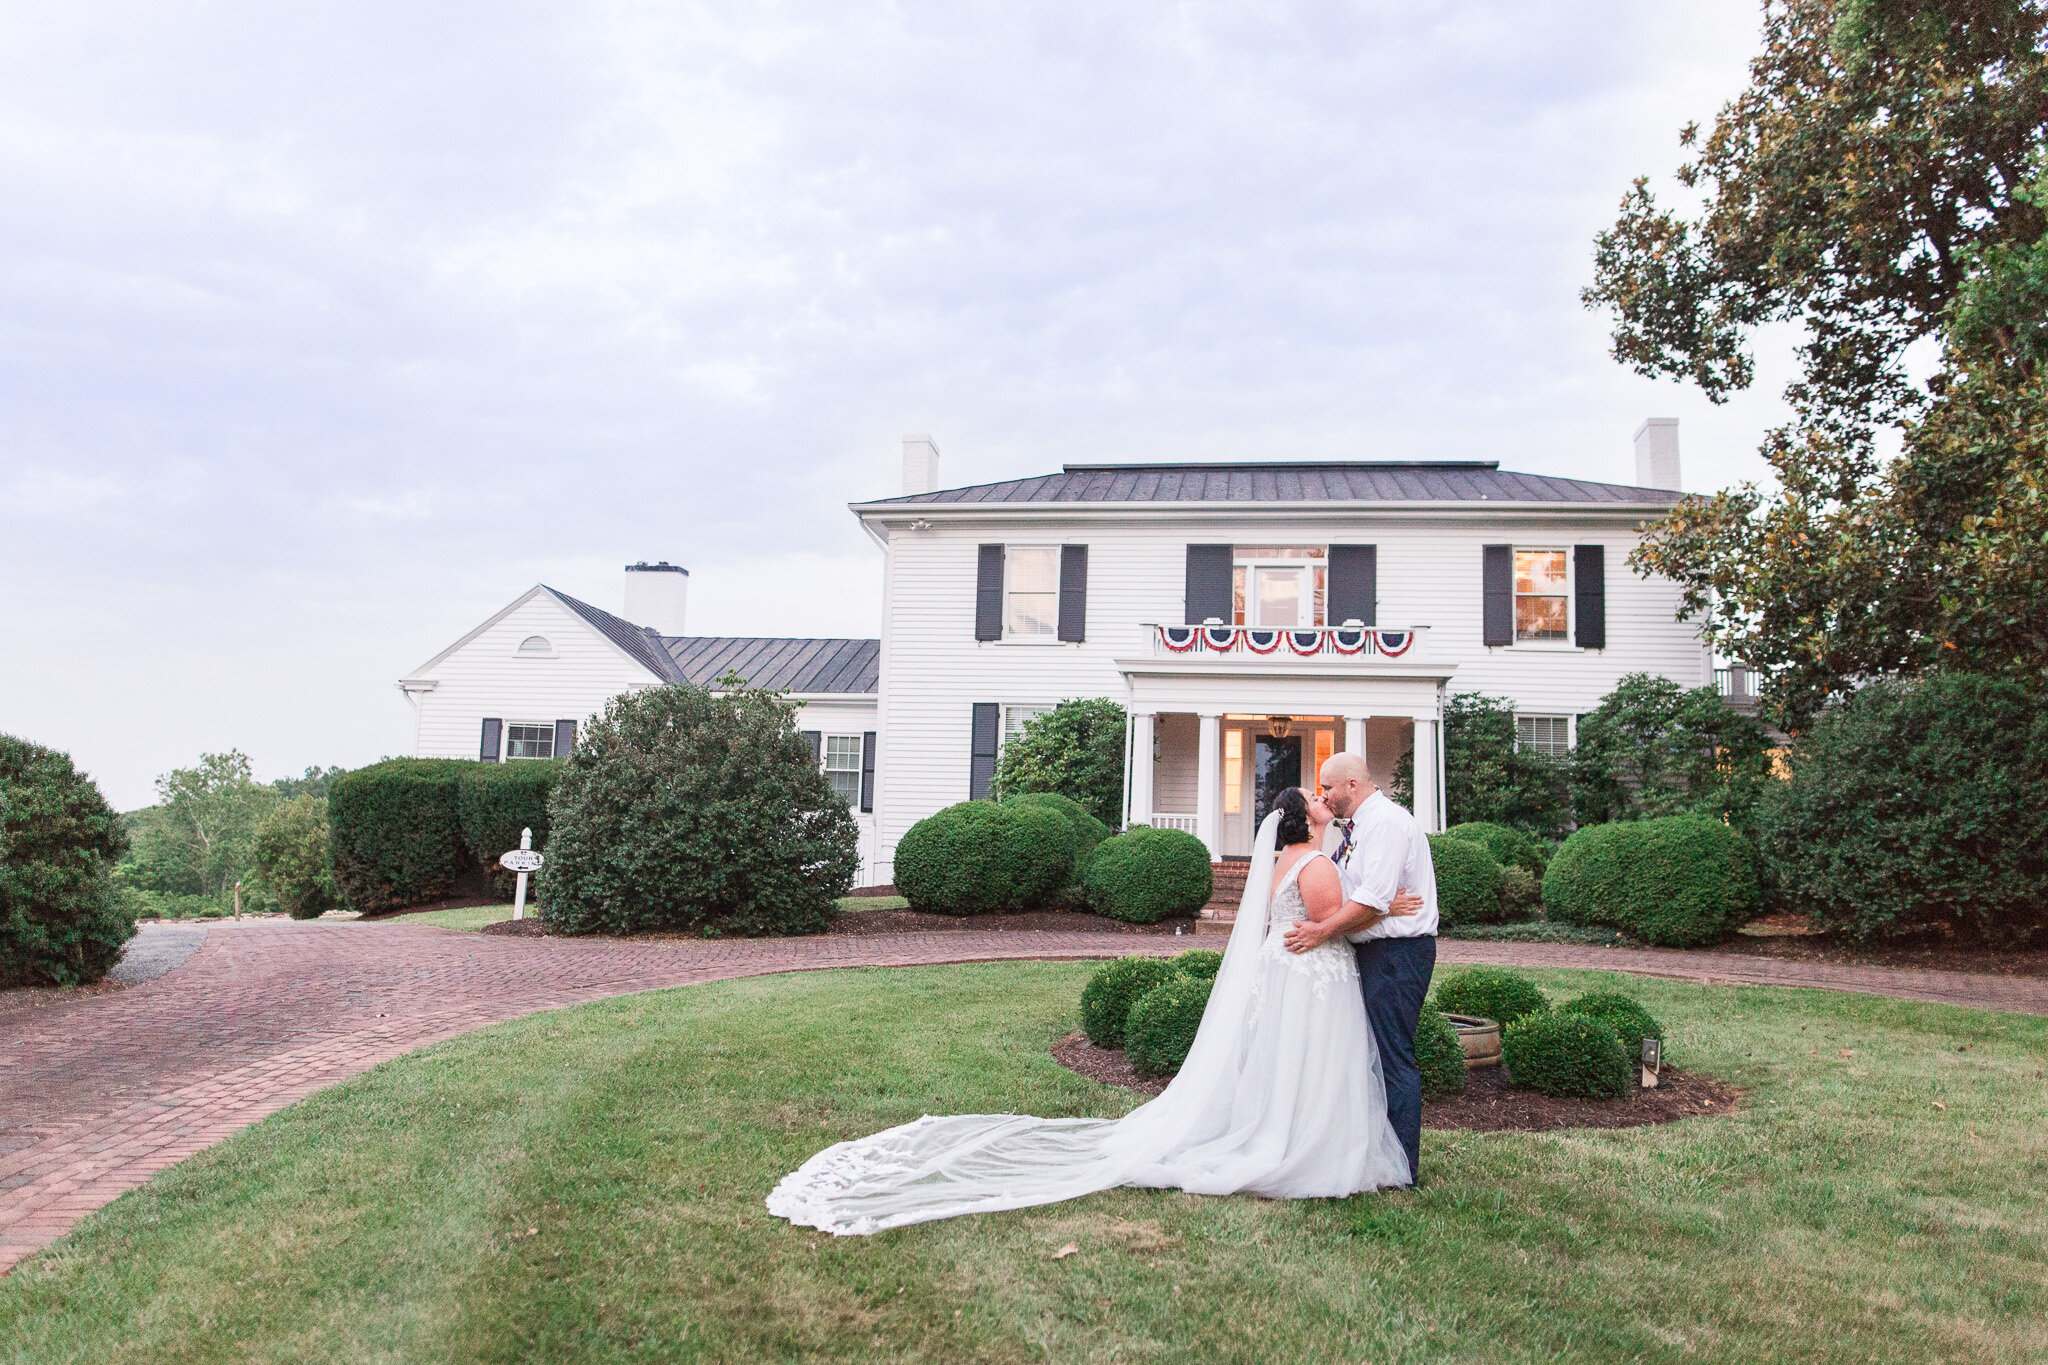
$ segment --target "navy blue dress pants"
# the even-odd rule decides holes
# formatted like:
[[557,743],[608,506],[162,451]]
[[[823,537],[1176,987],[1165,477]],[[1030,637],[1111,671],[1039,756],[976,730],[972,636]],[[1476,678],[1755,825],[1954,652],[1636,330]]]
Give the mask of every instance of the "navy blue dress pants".
[[1355,946],[1364,1005],[1380,1056],[1390,1122],[1407,1155],[1412,1177],[1418,1178],[1422,1096],[1414,1045],[1415,1033],[1433,973],[1437,944],[1435,936],[1367,940]]

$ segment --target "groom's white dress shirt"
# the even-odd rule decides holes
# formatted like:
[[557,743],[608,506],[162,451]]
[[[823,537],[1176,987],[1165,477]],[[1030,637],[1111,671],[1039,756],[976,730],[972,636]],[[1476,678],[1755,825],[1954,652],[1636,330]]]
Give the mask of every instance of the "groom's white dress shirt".
[[[1413,814],[1377,790],[1354,811],[1351,848],[1337,865],[1345,900],[1386,910],[1398,890],[1404,887],[1423,896],[1425,905],[1413,915],[1385,917],[1365,930],[1347,936],[1354,943],[1377,939],[1436,935],[1438,927],[1438,906],[1432,859],[1426,834]],[[1342,821],[1333,826],[1341,843]]]

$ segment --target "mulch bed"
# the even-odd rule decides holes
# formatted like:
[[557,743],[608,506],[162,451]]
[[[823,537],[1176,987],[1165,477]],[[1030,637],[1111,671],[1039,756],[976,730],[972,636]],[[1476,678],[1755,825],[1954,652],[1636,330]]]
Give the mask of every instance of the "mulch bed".
[[[1422,1121],[1428,1128],[1536,1132],[1578,1128],[1625,1128],[1733,1112],[1740,1092],[1709,1078],[1665,1067],[1659,1087],[1616,1100],[1555,1099],[1510,1087],[1503,1069],[1497,1066],[1469,1071],[1464,1093],[1426,1104]],[[1096,1047],[1078,1031],[1062,1038],[1052,1048],[1054,1059],[1070,1070],[1103,1084],[1117,1086],[1155,1096],[1165,1089],[1169,1079],[1138,1076],[1121,1051]]]
[[538,917],[531,916],[520,920],[507,920],[490,923],[480,927],[477,932],[494,935],[523,937],[546,936],[548,932]]
[[1136,925],[1101,916],[1073,912],[1053,911],[995,915],[952,916],[897,909],[853,911],[835,914],[827,934],[857,936],[938,931],[1058,932],[1105,933],[1172,936],[1177,928],[1186,936],[1193,936],[1197,921],[1191,917],[1168,919],[1152,925]]
[[1943,937],[1931,937],[1902,943],[1862,945],[1841,941],[1826,933],[1779,933],[1769,934],[1737,933],[1714,950],[1749,956],[1861,966],[1952,971],[2020,977],[2048,977],[2048,947],[2001,949]]

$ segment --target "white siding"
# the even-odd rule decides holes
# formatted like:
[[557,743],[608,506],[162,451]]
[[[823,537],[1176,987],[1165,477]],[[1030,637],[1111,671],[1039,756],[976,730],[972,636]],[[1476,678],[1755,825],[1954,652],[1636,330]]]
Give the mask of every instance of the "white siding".
[[[1048,509],[1044,518],[1001,515],[979,523],[937,519],[928,531],[891,527],[886,571],[881,720],[883,755],[878,803],[883,857],[914,821],[968,796],[971,704],[978,702],[1049,704],[1078,696],[1128,696],[1115,659],[1150,655],[1152,645],[1141,624],[1182,620],[1186,545],[1190,543],[1371,543],[1378,548],[1379,627],[1431,627],[1415,662],[1456,666],[1448,687],[1509,698],[1521,711],[1567,714],[1587,711],[1629,671],[1661,673],[1691,687],[1711,680],[1696,629],[1675,619],[1680,593],[1669,581],[1639,579],[1625,563],[1637,540],[1634,519],[1504,508],[1493,518],[1450,517],[1434,513],[1303,513],[1286,521],[1255,512],[1240,519],[1193,518],[1164,508],[1156,518],[1111,520]],[[1481,645],[1481,546],[1502,543],[1535,548],[1605,545],[1607,649]],[[982,544],[1087,544],[1090,550],[1086,643],[1056,645],[977,642],[972,638],[977,545]],[[1192,775],[1163,760],[1155,776],[1155,809],[1193,809]],[[1372,758],[1388,764],[1408,738],[1380,727],[1371,733]],[[1161,736],[1165,754],[1179,748]]]

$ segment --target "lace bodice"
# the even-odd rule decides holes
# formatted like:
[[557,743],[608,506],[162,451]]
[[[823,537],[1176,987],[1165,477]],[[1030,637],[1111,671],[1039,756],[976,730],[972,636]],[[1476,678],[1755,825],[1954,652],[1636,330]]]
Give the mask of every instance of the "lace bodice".
[[[1310,979],[1319,998],[1334,984],[1356,980],[1355,957],[1349,942],[1339,937],[1305,953],[1290,953],[1285,944],[1285,935],[1295,922],[1310,917],[1298,884],[1300,873],[1321,854],[1312,854],[1298,861],[1288,872],[1271,896],[1266,937],[1262,955],[1266,962],[1280,964]],[[1264,994],[1261,986],[1255,988],[1255,996]]]

